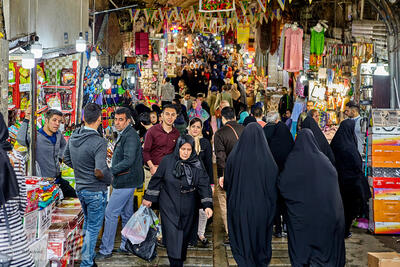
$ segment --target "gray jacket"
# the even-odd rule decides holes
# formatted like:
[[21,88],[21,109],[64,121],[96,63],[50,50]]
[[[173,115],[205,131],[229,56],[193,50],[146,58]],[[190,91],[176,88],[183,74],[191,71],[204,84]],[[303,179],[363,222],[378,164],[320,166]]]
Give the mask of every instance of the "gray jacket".
[[[60,159],[62,159],[66,144],[66,142],[62,134],[58,131],[56,134],[57,140],[55,145],[45,136],[39,132],[37,132],[36,151],[36,160],[37,174],[38,176],[56,178],[60,173]],[[30,138],[28,134],[29,122],[28,120],[24,120],[17,134],[16,139],[20,145],[28,147],[30,143]]]
[[[112,175],[106,163],[107,149],[107,141],[101,137],[97,131],[82,127],[73,132],[72,136],[70,138],[64,153],[64,163],[74,169],[76,184],[76,191],[87,190],[96,192],[99,191],[106,191],[109,184],[111,183]],[[101,170],[105,177],[99,181],[94,174],[95,169]]]
[[238,88],[240,92],[240,95],[239,102],[245,105],[247,105],[246,91],[244,85],[240,82],[238,82]]

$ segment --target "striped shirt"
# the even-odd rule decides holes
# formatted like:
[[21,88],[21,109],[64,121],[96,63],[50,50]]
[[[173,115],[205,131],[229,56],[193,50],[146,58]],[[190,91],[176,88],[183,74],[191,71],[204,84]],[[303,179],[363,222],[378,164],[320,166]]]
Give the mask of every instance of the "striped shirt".
[[2,208],[0,210],[0,252],[12,256],[11,266],[19,267],[34,266],[33,259],[28,247],[26,235],[22,222],[22,217],[24,213],[26,205],[26,195],[25,172],[25,159],[15,151],[7,153],[14,168],[18,182],[20,192],[19,196],[11,199],[6,202],[5,206],[8,218],[11,234],[12,246],[10,247],[9,237],[5,222],[5,215]]

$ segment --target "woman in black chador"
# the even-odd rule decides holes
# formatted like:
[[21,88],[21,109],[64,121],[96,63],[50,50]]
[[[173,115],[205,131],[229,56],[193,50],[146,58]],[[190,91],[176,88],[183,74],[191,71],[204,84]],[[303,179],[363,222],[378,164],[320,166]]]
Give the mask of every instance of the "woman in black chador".
[[314,119],[310,116],[307,116],[301,124],[301,129],[307,128],[311,130],[320,149],[329,159],[334,166],[335,164],[335,156],[325,136]]
[[278,168],[271,153],[265,136],[261,127],[258,123],[250,123],[243,132],[238,142],[235,146],[228,158],[225,170],[224,183],[224,188],[227,193],[227,210],[229,237],[233,255],[236,261],[240,267],[257,267],[268,266],[272,256],[271,243],[274,217],[275,213],[277,197],[276,181],[278,174]]
[[293,267],[315,266],[322,267],[341,267],[345,265],[345,257],[344,230],[345,226],[343,208],[338,182],[337,172],[331,162],[320,150],[311,130],[305,128],[299,132],[293,149],[287,159],[285,167],[278,180],[278,187],[287,207],[288,217],[288,238],[290,259]]
[[191,136],[185,135],[178,138],[175,150],[173,153],[164,157],[150,181],[144,197],[143,205],[150,207],[153,202],[159,202],[163,237],[167,248],[167,252],[170,262],[170,266],[183,266],[183,263],[186,259],[186,255],[188,243],[193,235],[193,232],[197,232],[198,226],[198,213],[200,203],[209,219],[212,215],[212,196],[209,178],[195,151],[194,139]]
[[355,121],[351,119],[347,119],[342,122],[331,143],[332,150],[335,155],[340,188],[342,196],[345,215],[345,221],[346,225],[345,232],[345,237],[351,237],[350,229],[353,219],[357,216],[367,212],[368,208],[366,207],[368,199],[371,197],[367,180],[362,170],[362,159],[357,148],[357,141],[354,130],[355,125]]

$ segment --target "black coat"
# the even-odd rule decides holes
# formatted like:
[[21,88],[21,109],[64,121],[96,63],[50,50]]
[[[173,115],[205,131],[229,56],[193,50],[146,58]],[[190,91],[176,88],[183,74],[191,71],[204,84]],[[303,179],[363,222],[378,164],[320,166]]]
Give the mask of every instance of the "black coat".
[[285,167],[278,180],[278,187],[287,207],[288,217],[288,233],[289,253],[292,266],[297,267],[309,266],[340,267],[345,266],[345,257],[344,230],[345,226],[343,208],[338,182],[337,173],[331,162],[319,149],[311,130],[305,128],[299,132],[293,149],[287,159]]
[[209,140],[205,138],[201,138],[200,141],[201,150],[198,156],[204,165],[206,171],[209,177],[210,183],[210,184],[214,184],[214,174],[213,170],[212,153],[212,148]]
[[[189,186],[186,176],[176,178],[176,164],[178,160],[175,154],[177,148],[174,153],[166,156],[162,160],[156,172],[151,179],[145,194],[144,199],[159,203],[160,209],[163,237],[167,248],[168,256],[175,259],[185,260],[188,242],[192,239],[194,231],[197,231],[198,223],[198,211],[200,205],[204,208],[212,208],[212,194],[208,176],[206,172],[203,168],[198,168],[190,167],[193,180]],[[192,154],[195,153],[193,148]],[[179,138],[177,145],[179,145]]]
[[311,130],[315,138],[319,148],[329,159],[334,166],[335,164],[335,156],[325,136],[313,118],[309,116],[307,116],[301,124],[301,129],[307,128]]
[[355,120],[347,119],[342,122],[331,143],[331,146],[336,159],[336,164],[343,201],[345,206],[347,230],[349,230],[352,219],[356,217],[356,215],[360,215],[367,212],[366,204],[371,195],[366,177],[364,175],[362,168],[362,159],[358,151],[357,145],[357,141],[354,130]]
[[[19,195],[19,189],[17,179],[13,167],[12,167],[8,156],[6,151],[11,151],[12,147],[10,143],[7,140],[9,136],[8,129],[6,125],[2,114],[0,112],[0,190],[4,193],[2,193],[6,202],[10,199]],[[2,200],[0,198],[0,204],[4,204]]]
[[261,127],[258,123],[250,123],[244,130],[238,142],[229,155],[225,169],[224,184],[224,188],[227,194],[227,216],[230,242],[233,255],[236,261],[240,267],[253,267],[268,266],[271,259],[272,253],[271,245],[274,215],[275,215],[277,197],[276,182],[278,174],[278,168],[269,149],[266,139]]
[[263,129],[270,149],[273,156],[278,167],[280,172],[283,170],[286,160],[294,145],[294,141],[290,132],[287,126],[283,122],[279,122],[275,124],[269,122]]

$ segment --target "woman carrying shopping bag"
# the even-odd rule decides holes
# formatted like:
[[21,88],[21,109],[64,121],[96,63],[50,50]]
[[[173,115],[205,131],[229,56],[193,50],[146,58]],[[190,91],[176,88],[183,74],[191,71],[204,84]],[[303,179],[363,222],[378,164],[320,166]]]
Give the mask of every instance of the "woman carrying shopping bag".
[[183,135],[177,141],[175,151],[171,154],[164,157],[159,166],[156,172],[151,179],[144,196],[143,205],[150,208],[153,202],[159,202],[162,226],[163,238],[165,242],[170,263],[170,266],[175,267],[183,266],[183,262],[186,260],[187,246],[194,233],[198,228],[198,210],[201,206],[209,219],[212,215],[212,194],[208,175],[203,166],[196,153],[194,140],[191,136]]

